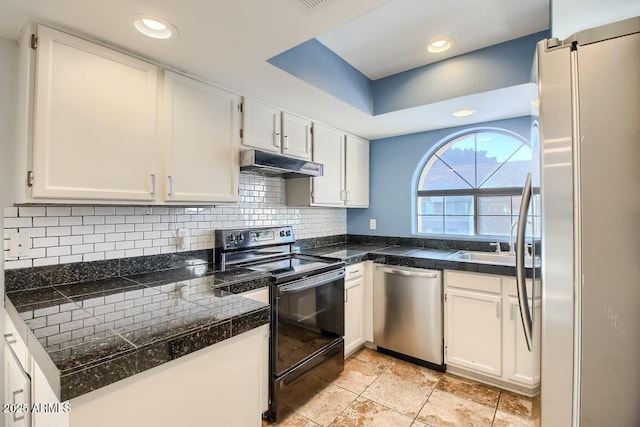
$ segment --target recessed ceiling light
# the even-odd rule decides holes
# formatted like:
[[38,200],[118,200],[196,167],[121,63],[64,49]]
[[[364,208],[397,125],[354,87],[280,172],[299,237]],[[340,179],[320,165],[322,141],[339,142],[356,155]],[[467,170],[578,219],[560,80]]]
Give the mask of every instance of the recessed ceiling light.
[[165,20],[156,17],[148,16],[136,16],[134,23],[135,28],[144,35],[158,39],[167,39],[178,33],[177,30],[172,24]]
[[440,53],[445,51],[449,49],[453,44],[452,40],[445,37],[439,37],[432,40],[428,46],[427,50],[432,53]]
[[476,113],[476,110],[470,109],[460,109],[462,110],[458,110],[451,113],[452,116],[457,117],[467,117],[472,115]]

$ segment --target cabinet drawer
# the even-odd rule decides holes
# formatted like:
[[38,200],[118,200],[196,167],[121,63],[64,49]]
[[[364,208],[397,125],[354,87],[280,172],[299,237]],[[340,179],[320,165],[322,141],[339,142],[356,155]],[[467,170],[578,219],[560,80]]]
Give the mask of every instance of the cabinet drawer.
[[445,280],[444,282],[446,287],[451,287],[499,294],[501,291],[501,279],[499,276],[487,275],[476,273],[470,273],[449,271],[445,271]]
[[345,270],[345,280],[349,280],[361,277],[363,276],[364,267],[364,263],[357,263],[359,264],[354,264],[346,267]]
[[[516,278],[506,277],[502,281],[504,289],[506,294],[513,297],[517,297],[517,283]],[[535,293],[536,299],[539,299],[541,295],[540,292],[540,281],[536,280],[535,284],[535,288],[532,292],[533,286],[531,279],[526,279],[526,283],[527,295],[529,299],[533,298]]]

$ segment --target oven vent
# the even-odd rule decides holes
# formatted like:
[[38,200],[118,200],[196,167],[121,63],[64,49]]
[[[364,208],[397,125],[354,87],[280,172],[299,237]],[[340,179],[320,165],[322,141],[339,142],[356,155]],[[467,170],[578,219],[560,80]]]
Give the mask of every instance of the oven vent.
[[314,9],[317,7],[322,5],[328,1],[329,0],[299,0],[309,9]]

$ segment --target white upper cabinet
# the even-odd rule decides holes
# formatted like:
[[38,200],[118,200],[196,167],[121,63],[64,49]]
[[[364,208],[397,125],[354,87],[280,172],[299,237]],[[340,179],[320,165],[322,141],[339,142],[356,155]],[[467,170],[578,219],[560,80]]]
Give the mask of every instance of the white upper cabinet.
[[302,159],[311,160],[312,156],[312,148],[311,131],[312,123],[310,120],[291,114],[282,112],[282,153],[290,156],[297,157]]
[[248,146],[267,151],[280,153],[282,149],[281,136],[281,111],[274,107],[245,97],[243,109],[243,145]]
[[369,203],[369,141],[352,135],[346,135],[346,161],[345,172],[346,176],[345,197],[345,203],[347,207],[368,207]]
[[109,49],[43,26],[38,26],[36,58],[36,73],[33,118],[33,198],[153,201],[156,193],[157,165],[156,143],[157,79],[158,70],[155,66]]
[[344,168],[345,164],[344,148],[345,136],[343,132],[315,123],[313,124],[313,136],[314,140],[313,149],[313,161],[323,165],[323,175],[312,179],[312,191],[311,195],[312,203],[316,205],[331,206],[344,206],[343,193],[345,178]]
[[[108,48],[41,25],[29,24],[20,42],[18,119],[17,171],[18,175],[17,203],[58,203],[161,204],[173,202],[192,204],[237,202],[238,198],[240,130],[240,97],[202,82],[168,71],[162,72],[156,66]],[[37,44],[32,43],[32,35],[37,38]]]
[[314,122],[313,129],[313,161],[323,165],[323,176],[311,178],[296,178],[287,180],[287,205],[295,206],[369,207],[369,141]]
[[275,107],[249,98],[245,98],[243,110],[243,145],[267,151],[281,153],[294,157],[311,161],[312,154],[311,129],[312,122],[308,119],[284,112]]
[[240,122],[239,104],[242,99],[236,95],[184,76],[166,70],[164,77],[164,117],[165,169],[164,196],[167,202],[207,202],[211,201],[234,202],[238,200],[239,167],[238,163]]

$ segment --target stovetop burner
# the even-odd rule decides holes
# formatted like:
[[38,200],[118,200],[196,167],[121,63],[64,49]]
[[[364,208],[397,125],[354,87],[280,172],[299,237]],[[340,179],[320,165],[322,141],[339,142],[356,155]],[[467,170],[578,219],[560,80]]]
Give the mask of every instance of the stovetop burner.
[[310,256],[292,253],[292,245],[295,241],[292,226],[255,229],[216,230],[216,260],[221,266],[223,270],[232,267],[242,267],[250,270],[270,273],[275,283],[281,283],[341,268],[345,265],[342,261],[318,256]]

